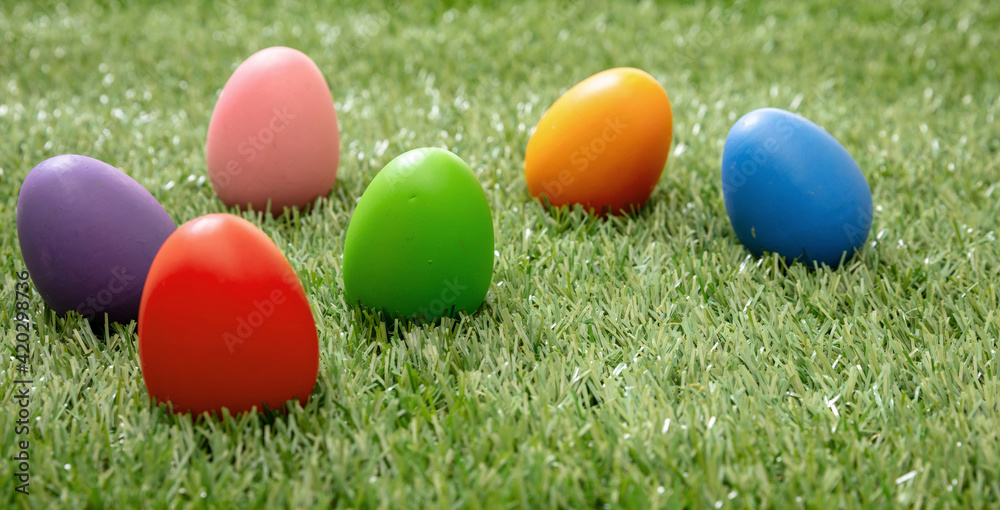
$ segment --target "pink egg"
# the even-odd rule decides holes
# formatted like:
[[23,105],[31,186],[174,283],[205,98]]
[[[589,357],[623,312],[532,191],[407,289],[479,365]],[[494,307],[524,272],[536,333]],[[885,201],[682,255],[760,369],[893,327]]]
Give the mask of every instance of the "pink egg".
[[327,83],[319,69],[309,57],[293,48],[273,47],[258,51],[239,66],[224,87],[212,115],[208,131],[206,155],[209,176],[216,193],[227,206],[249,207],[264,212],[270,200],[270,211],[277,216],[286,207],[303,207],[328,194],[335,182],[339,160],[339,130],[333,99]]

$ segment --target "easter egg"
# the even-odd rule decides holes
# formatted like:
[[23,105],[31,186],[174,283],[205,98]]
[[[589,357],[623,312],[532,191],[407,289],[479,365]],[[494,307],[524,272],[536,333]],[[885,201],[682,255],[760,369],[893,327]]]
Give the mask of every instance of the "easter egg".
[[231,413],[278,408],[291,399],[305,405],[317,380],[319,355],[317,332],[310,306],[298,277],[278,247],[259,228],[239,217],[227,214],[211,214],[187,222],[166,240],[151,266],[142,295],[138,327],[138,350],[145,387],[156,401],[171,404],[173,412],[198,414],[226,409]]
[[456,316],[459,311],[475,312],[483,302],[492,277],[494,242],[492,218],[485,194],[476,176],[459,157],[443,149],[425,148],[406,152],[388,163],[374,178],[361,197],[350,221],[346,235],[343,262],[344,291],[348,303],[356,303],[395,316],[433,320],[446,316]]
[[159,248],[177,226],[158,202],[144,187],[120,170],[99,160],[79,155],[61,155],[43,161],[28,173],[19,192],[16,216],[18,239],[26,268],[35,287],[47,306],[60,315],[74,310],[94,323],[103,323],[105,314],[110,322],[126,323],[137,318],[142,290],[150,266]]
[[722,161],[722,182],[725,206],[732,225],[741,243],[757,257],[767,252],[780,254],[788,263],[798,260],[812,266],[819,264],[838,267],[842,258],[847,261],[862,247],[869,234],[873,216],[872,195],[866,178],[850,154],[834,137],[812,122],[798,115],[776,108],[765,108],[750,112],[737,121],[726,138]]
[[228,206],[251,207],[258,211],[270,210],[275,215],[281,214],[286,207],[302,208],[327,195],[335,182],[339,159],[339,129],[333,100],[326,80],[311,59],[299,51],[284,47],[272,47],[257,52],[240,65],[225,84],[211,117],[207,139],[206,155],[209,178],[219,198]]
[[616,68],[599,73],[577,84],[558,99],[541,118],[527,145],[525,161],[525,176],[530,194],[548,204],[555,206],[580,204],[590,212],[615,214],[637,209],[648,200],[664,169],[672,138],[673,122],[671,106],[666,92],[654,78],[645,72],[634,68]]

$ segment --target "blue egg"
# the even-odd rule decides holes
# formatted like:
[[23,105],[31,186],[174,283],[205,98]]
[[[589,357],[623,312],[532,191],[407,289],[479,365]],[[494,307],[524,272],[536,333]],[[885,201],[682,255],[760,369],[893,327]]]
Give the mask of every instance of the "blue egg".
[[836,268],[862,248],[870,232],[873,214],[872,194],[867,180],[852,157],[838,141],[817,125],[801,116],[780,109],[764,108],[745,114],[730,130],[725,143],[722,162],[722,182],[725,205],[732,225],[741,243],[757,257],[767,252],[780,254],[789,263],[800,261],[809,265],[824,264]]

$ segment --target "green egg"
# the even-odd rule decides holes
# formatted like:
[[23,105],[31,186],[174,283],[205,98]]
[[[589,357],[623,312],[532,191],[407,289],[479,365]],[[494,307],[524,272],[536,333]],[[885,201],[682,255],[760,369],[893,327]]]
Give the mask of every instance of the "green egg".
[[395,316],[433,320],[446,316],[455,317],[460,310],[471,314],[482,305],[492,277],[494,262],[494,234],[491,214],[486,196],[477,178],[465,162],[451,152],[435,148],[421,148],[404,153],[387,164],[370,183],[360,199],[347,229],[343,262],[343,277],[347,304],[357,304]]

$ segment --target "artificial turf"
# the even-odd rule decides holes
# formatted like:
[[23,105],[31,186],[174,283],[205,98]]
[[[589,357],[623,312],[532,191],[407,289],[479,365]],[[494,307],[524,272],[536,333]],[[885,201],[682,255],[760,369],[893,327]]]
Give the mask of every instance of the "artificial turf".
[[[4,348],[13,356],[14,275],[24,269],[14,228],[18,186],[32,166],[64,152],[88,155],[119,167],[149,189],[178,223],[225,209],[206,181],[205,134],[217,95],[236,65],[256,50],[275,45],[296,47],[315,59],[331,87],[342,132],[340,169],[334,191],[311,212],[264,219],[244,213],[279,245],[296,269],[314,308],[321,349],[319,380],[306,407],[291,406],[286,414],[199,419],[173,415],[151,403],[139,370],[134,323],[95,335],[80,317],[56,318],[32,291],[31,495],[15,493],[15,444],[14,358],[2,364],[0,395],[0,507],[70,508],[177,507],[403,507],[979,508],[1000,506],[1000,380],[995,362],[1000,341],[997,222],[1000,211],[1000,30],[1000,5],[995,2],[862,2],[674,3],[548,0],[521,5],[320,3],[147,5],[138,2],[4,3],[0,10],[0,309]],[[390,323],[344,303],[341,272],[344,234],[357,199],[380,167],[405,150],[423,146],[447,147],[468,162],[486,190],[496,230],[496,267],[485,305],[477,313],[437,324]],[[720,165],[724,136],[739,116],[762,106],[785,107],[817,122],[843,143],[869,179],[876,208],[871,235],[861,255],[839,270],[784,267],[776,257],[750,258],[731,230],[722,199]],[[664,174],[648,204],[635,215],[599,219],[577,210],[548,212],[527,194],[522,164],[529,133],[549,105],[572,85],[602,69],[636,66],[658,78],[674,105],[674,141]]]

